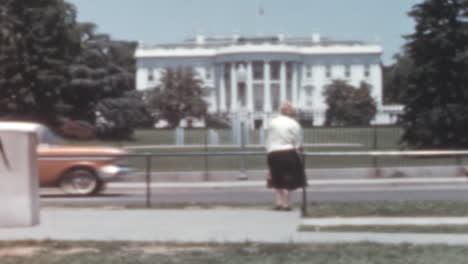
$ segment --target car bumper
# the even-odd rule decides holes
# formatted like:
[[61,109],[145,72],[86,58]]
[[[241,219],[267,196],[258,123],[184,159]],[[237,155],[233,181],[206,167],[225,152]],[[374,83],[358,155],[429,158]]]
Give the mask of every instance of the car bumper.
[[130,168],[125,167],[121,167],[117,165],[108,165],[103,167],[98,170],[98,175],[101,180],[106,181],[114,180],[122,178],[127,176],[132,172],[135,170]]

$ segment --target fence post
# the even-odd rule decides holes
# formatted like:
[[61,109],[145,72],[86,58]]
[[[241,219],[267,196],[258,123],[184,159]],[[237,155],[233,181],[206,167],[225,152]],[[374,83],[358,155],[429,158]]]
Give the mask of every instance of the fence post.
[[302,217],[304,217],[308,216],[307,209],[307,175],[305,174],[306,168],[305,163],[306,165],[306,154],[305,156],[302,152],[300,155],[301,155],[303,170],[306,183],[306,184],[302,189],[302,202],[301,211]]
[[208,181],[209,179],[208,164],[208,160],[207,151],[208,151],[207,147],[208,141],[207,133],[207,129],[205,126],[204,133],[204,178],[203,176],[204,181]]
[[468,176],[466,169],[462,166],[462,156],[458,156],[458,154],[455,158],[457,169],[457,176],[459,175],[464,176]]
[[[240,173],[238,177],[239,180],[247,180],[248,178],[248,177],[245,170],[245,155],[241,155],[240,166]],[[244,133],[245,127],[245,122],[240,122],[240,143],[241,151],[245,151],[245,137]]]
[[151,207],[151,159],[152,157],[150,153],[146,153],[146,207],[149,208]]
[[[378,149],[378,144],[377,125],[374,124],[373,127],[373,147],[374,151],[377,151]],[[373,158],[374,175],[375,177],[379,177],[381,176],[381,172],[379,168],[378,159],[377,155],[376,157],[375,155]]]

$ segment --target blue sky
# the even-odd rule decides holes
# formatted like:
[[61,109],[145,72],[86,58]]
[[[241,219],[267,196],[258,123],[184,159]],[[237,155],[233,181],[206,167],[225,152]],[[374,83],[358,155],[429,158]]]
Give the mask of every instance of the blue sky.
[[[385,50],[381,60],[387,65],[392,62],[392,56],[397,53],[405,42],[402,36],[414,32],[414,22],[407,14],[411,7],[421,0],[229,0],[85,0],[67,0],[75,5],[78,11],[78,22],[93,22],[97,24],[99,32],[110,34],[115,39],[140,41],[146,44],[175,43],[192,36],[198,32],[210,35],[230,35],[236,32],[241,35],[262,35],[283,33],[287,36],[294,37],[309,36],[314,32],[319,32],[324,36],[337,40],[346,40],[379,41]],[[263,17],[258,14],[260,6],[264,11]]]

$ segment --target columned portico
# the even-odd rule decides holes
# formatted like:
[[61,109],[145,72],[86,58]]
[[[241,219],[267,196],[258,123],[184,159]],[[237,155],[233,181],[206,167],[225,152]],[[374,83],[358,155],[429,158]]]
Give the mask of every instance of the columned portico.
[[[290,60],[271,60],[267,59],[259,60],[247,60],[239,59],[218,64],[219,79],[218,77],[219,109],[220,112],[236,112],[240,110],[240,107],[245,109],[250,113],[256,113],[255,105],[254,84],[261,84],[263,89],[262,104],[263,106],[261,111],[265,113],[270,113],[275,112],[279,109],[273,109],[273,101],[277,102],[290,101],[296,106],[299,102],[299,79],[301,67],[298,62]],[[262,79],[258,79],[254,80],[254,61],[262,64]],[[279,87],[279,94],[273,93],[273,86]],[[227,91],[226,82],[229,82],[229,96],[226,96]],[[229,97],[229,108],[226,100]],[[271,75],[275,70],[277,75]],[[230,74],[225,74],[227,69]],[[280,68],[272,69],[276,66]],[[279,77],[277,71],[279,69]],[[274,98],[272,96],[279,96]]]
[[[382,86],[380,60],[382,49],[380,44],[349,41],[331,41],[316,34],[309,38],[287,38],[277,36],[259,37],[214,37],[206,38],[201,35],[178,44],[147,46],[142,45],[136,50],[137,68],[137,90],[151,89],[158,86],[163,72],[167,68],[190,67],[196,72],[211,96],[204,96],[209,105],[208,112],[235,113],[245,109],[252,121],[278,111],[278,107],[281,102],[288,100],[297,108],[310,114],[318,111],[323,112],[326,108],[326,103],[322,92],[324,87],[336,79],[342,79],[352,84],[358,84],[364,80],[371,85],[372,96],[376,99],[378,109],[382,109]],[[313,124],[323,124],[316,117]]]

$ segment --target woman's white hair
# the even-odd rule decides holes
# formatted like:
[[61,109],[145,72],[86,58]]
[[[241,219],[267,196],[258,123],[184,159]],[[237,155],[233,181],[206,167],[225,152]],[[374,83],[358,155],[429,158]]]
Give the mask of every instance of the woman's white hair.
[[280,113],[284,115],[292,117],[295,113],[295,110],[293,106],[290,102],[286,101],[285,101],[281,104],[280,109]]

